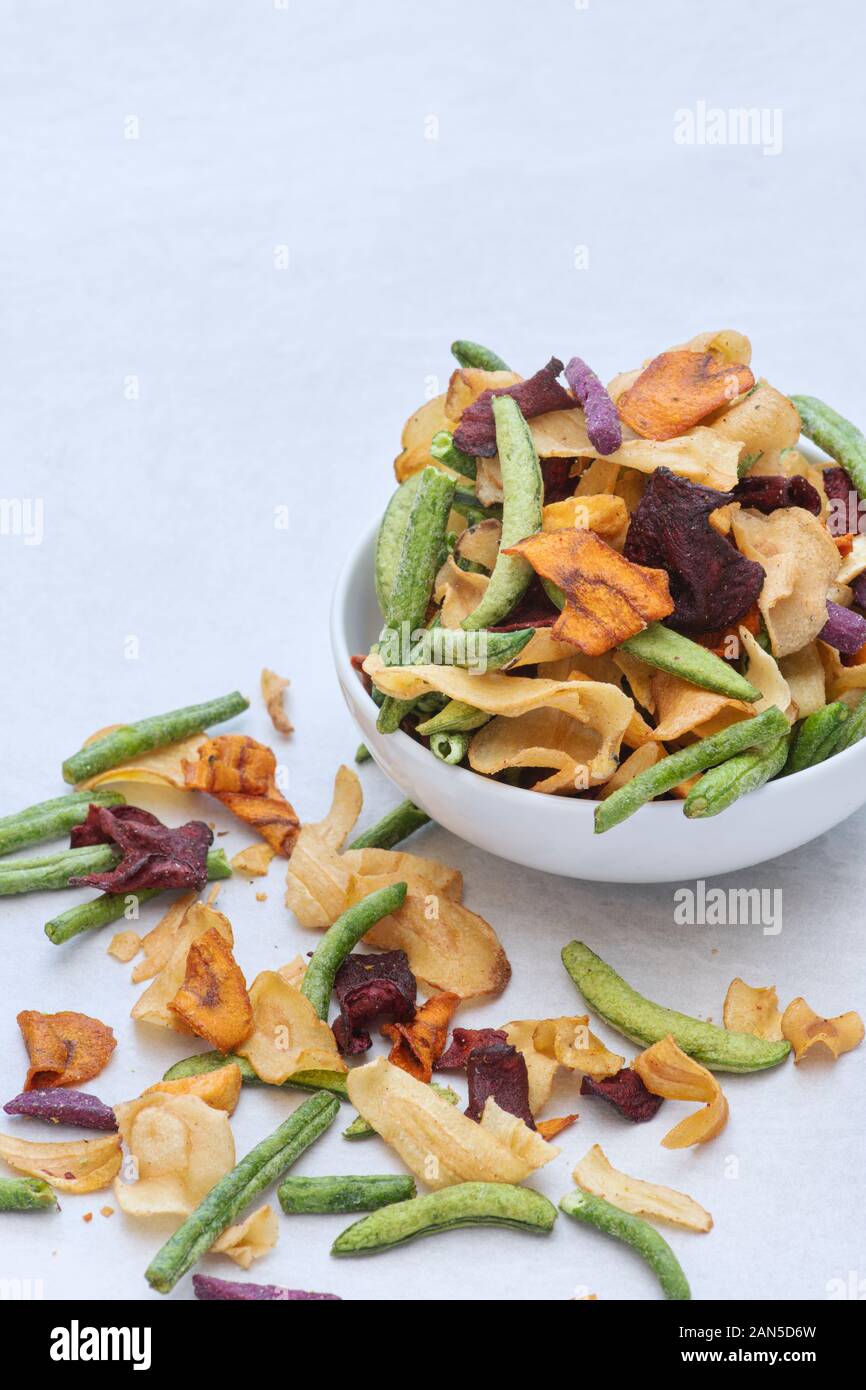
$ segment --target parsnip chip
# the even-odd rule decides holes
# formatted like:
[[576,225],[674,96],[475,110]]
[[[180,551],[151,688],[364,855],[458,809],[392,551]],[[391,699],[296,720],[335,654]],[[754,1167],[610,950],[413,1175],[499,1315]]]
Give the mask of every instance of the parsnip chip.
[[664,751],[657,742],[649,741],[640,745],[626,758],[622,761],[615,772],[599,791],[599,799],[605,799],[621,787],[626,785],[636,776],[652,767],[665,756]]
[[446,413],[446,395],[443,393],[426,402],[407,420],[402,432],[402,451],[394,463],[395,478],[401,483],[414,473],[425,467],[436,463],[429,451],[433,436],[440,431],[453,429],[453,422]]
[[276,758],[271,749],[247,736],[234,734],[217,736],[200,744],[196,761],[184,762],[186,785],[193,789],[209,792],[239,818],[256,829],[278,854],[288,858],[299,833],[300,823],[294,809],[276,785]]
[[811,642],[799,651],[779,659],[779,668],[788,685],[793,703],[796,708],[796,718],[804,718],[820,709],[831,697],[825,693],[825,670],[817,642]]
[[[196,757],[197,750],[204,737],[204,733],[195,733],[185,739],[145,753],[122,763],[78,784],[78,789],[89,789],[114,783],[133,783],[162,786],[184,789],[186,785],[184,769],[185,761]],[[100,735],[111,730],[101,730]]]
[[278,1086],[297,1071],[311,1070],[346,1071],[346,1064],[340,1056],[332,1030],[317,1015],[311,1002],[276,971],[264,971],[257,976],[249,992],[253,1015],[253,1028],[247,1039],[236,1048],[237,1053],[247,1059],[261,1080]]
[[261,692],[268,714],[275,729],[286,736],[294,731],[294,727],[289,719],[284,706],[284,694],[290,683],[288,679],[280,676],[275,672],[264,667],[261,673]]
[[434,601],[441,606],[441,621],[444,628],[459,628],[462,622],[479,604],[489,584],[489,577],[475,572],[465,571],[457,565],[451,554],[437,573],[434,588]]
[[737,546],[744,556],[759,563],[766,574],[758,602],[769,635],[774,656],[783,657],[798,651],[817,636],[827,621],[827,593],[840,567],[839,552],[822,523],[802,507],[786,507],[767,515],[751,510],[742,510],[734,517],[732,527]]
[[596,1079],[604,1079],[617,1073],[624,1066],[624,1058],[611,1053],[600,1040],[588,1029],[588,1016],[556,1018],[538,1021],[532,1039],[535,1049],[544,1055],[554,1058],[558,1064]]
[[459,536],[455,546],[455,553],[463,560],[480,565],[491,572],[495,565],[500,545],[502,527],[500,522],[494,518],[488,518],[469,527]]
[[596,1143],[575,1167],[572,1175],[576,1184],[588,1192],[611,1203],[620,1209],[634,1215],[663,1221],[698,1232],[708,1232],[713,1226],[713,1216],[689,1196],[670,1188],[631,1177],[612,1166],[600,1146]]
[[116,1041],[112,1029],[97,1019],[70,1010],[48,1015],[34,1010],[24,1010],[16,1016],[27,1050],[30,1062],[24,1086],[24,1091],[74,1086],[97,1076],[107,1064],[116,1046]]
[[0,1133],[0,1157],[11,1167],[18,1171],[43,1180],[56,1190],[77,1194],[89,1193],[108,1186],[119,1170],[121,1162],[121,1134],[113,1134],[91,1140],[48,1142],[31,1142]]
[[[798,413],[790,399],[761,379],[754,390],[734,402],[710,423],[709,427],[718,438],[736,442],[741,450],[741,457],[774,454],[797,445],[802,425]],[[770,471],[778,473],[782,471],[775,461]]]
[[506,370],[491,371],[479,368],[459,368],[452,373],[445,401],[445,410],[448,418],[456,423],[460,420],[464,412],[486,391],[500,390],[518,384],[522,378],[516,373]]
[[463,877],[460,871],[439,861],[428,859],[405,851],[364,848],[357,850],[346,850],[341,856],[341,861],[350,872],[366,878],[375,877],[384,880],[377,886],[385,886],[385,881],[406,881],[410,891],[433,892],[459,902],[463,893]]
[[107,953],[123,963],[128,963],[138,954],[142,946],[142,940],[137,932],[129,930],[116,933],[112,938]]
[[475,772],[490,776],[509,768],[527,767],[551,769],[550,775],[534,783],[533,790],[546,794],[569,793],[586,789],[595,782],[589,770],[598,752],[598,739],[595,731],[579,724],[567,713],[544,707],[514,718],[502,716],[493,719],[473,735],[469,747],[469,763]]
[[605,781],[615,769],[619,747],[634,710],[633,702],[614,686],[601,682],[554,681],[494,673],[475,676],[452,667],[423,666],[385,668],[378,656],[372,655],[364,662],[364,668],[382,692],[401,698],[414,698],[434,690],[470,704],[492,715],[503,715],[514,718],[536,709],[548,707],[561,710],[581,724],[593,729],[598,737],[598,749],[589,764],[590,781]]
[[606,494],[575,496],[544,506],[542,512],[542,529],[545,533],[571,527],[590,530],[611,544],[619,538],[628,524],[628,511],[622,498]]
[[170,939],[171,948],[167,959],[156,977],[132,1008],[131,1017],[136,1020],[150,1023],[188,1034],[193,1032],[169,1006],[184,983],[187,957],[192,944],[213,927],[231,947],[233,943],[233,935],[230,922],[221,912],[200,902],[193,902],[186,911],[181,922]]
[[397,1153],[418,1179],[434,1190],[470,1180],[518,1184],[560,1152],[516,1117],[502,1112],[492,1099],[487,1101],[481,1123],[476,1123],[437,1095],[431,1088],[380,1057],[376,1062],[350,1070],[348,1077],[349,1098],[362,1116]]
[[217,1051],[230,1052],[251,1032],[253,1019],[251,1006],[244,977],[223,935],[212,927],[192,943],[186,957],[184,982],[168,1006],[195,1034],[206,1039]]
[[277,972],[285,982],[294,987],[299,988],[305,976],[308,962],[303,956],[298,955],[285,965],[279,968]]
[[498,458],[478,458],[477,464],[476,493],[479,501],[483,506],[488,507],[502,504],[504,500],[504,495],[501,472]]
[[115,1108],[119,1129],[132,1161],[115,1180],[115,1194],[122,1211],[133,1216],[173,1216],[179,1221],[191,1213],[211,1188],[235,1166],[235,1145],[226,1112],[212,1107],[197,1095],[151,1092]]
[[[742,440],[714,426],[698,425],[687,434],[665,440],[625,437],[620,449],[602,458],[587,436],[583,411],[554,412],[529,423],[540,456],[554,456],[596,460],[591,469],[582,472],[577,491],[580,496],[619,492],[629,470],[651,475],[658,467],[664,467],[690,481],[724,491],[732,490],[738,479],[738,464],[742,451]],[[501,485],[499,495],[490,499],[502,502]],[[551,424],[556,419],[555,435]]]
[[276,1246],[279,1234],[278,1217],[269,1203],[247,1216],[242,1222],[227,1228],[210,1248],[210,1253],[224,1254],[244,1269],[249,1269],[254,1260],[260,1258]]
[[633,384],[618,397],[617,410],[622,420],[642,437],[665,440],[682,435],[714,412],[752,388],[755,379],[747,366],[732,363],[712,353],[684,349],[666,352],[653,359]]
[[792,723],[797,716],[797,711],[793,703],[790,687],[774,657],[763,649],[749,630],[742,624],[739,628],[739,636],[747,657],[746,678],[761,691],[761,698],[748,706],[755,715],[773,706],[784,712]]
[[457,994],[443,992],[430,997],[416,1011],[410,1022],[385,1024],[380,1031],[393,1043],[388,1059],[392,1064],[406,1071],[420,1081],[428,1082],[432,1079],[433,1067],[445,1049],[450,1021],[461,1000]]
[[[381,919],[363,938],[366,943],[380,950],[405,950],[412,974],[437,990],[455,994],[463,999],[485,994],[500,994],[510,979],[510,965],[496,934],[484,919],[452,899],[433,893],[423,894],[410,892],[399,910]],[[379,886],[375,878],[354,875],[350,884],[349,903],[358,901]]]
[[550,1098],[555,1077],[560,1065],[557,1058],[540,1052],[535,1045],[534,1036],[540,1020],[515,1020],[503,1026],[508,1042],[522,1054],[526,1063],[529,1087],[529,1106],[533,1115],[538,1114]]
[[169,1080],[162,1080],[147,1088],[143,1094],[147,1095],[156,1092],[180,1095],[192,1094],[197,1096],[211,1106],[231,1114],[235,1109],[240,1096],[242,1081],[241,1071],[237,1063],[230,1063],[210,1072]]
[[767,1040],[778,1041],[783,1037],[781,1026],[782,1016],[779,1010],[776,987],[753,987],[746,984],[740,977],[735,977],[728,988],[723,1007],[723,1026],[730,1031],[748,1033]]
[[652,695],[657,721],[653,738],[664,742],[676,740],[690,732],[705,736],[709,722],[721,720],[721,728],[751,716],[753,708],[750,704],[708,691],[670,673],[658,671],[651,678]]
[[246,874],[254,877],[266,875],[270,864],[277,851],[272,846],[266,843],[259,842],[244,849],[235,854],[231,860],[231,866],[234,871]]
[[725,1127],[729,1113],[727,1101],[715,1076],[699,1063],[681,1050],[672,1036],[668,1035],[648,1048],[634,1059],[632,1066],[649,1091],[666,1099],[702,1101],[704,1106],[678,1123],[661,1141],[666,1148],[682,1148],[706,1142],[716,1137]]
[[781,1035],[792,1043],[795,1059],[798,1064],[813,1046],[820,1044],[830,1051],[834,1059],[858,1046],[864,1039],[864,1025],[860,1015],[854,1010],[831,1019],[824,1018],[816,1014],[801,996],[788,1005],[781,1018]]
[[319,822],[305,824],[304,828],[316,833],[330,849],[339,850],[353,828],[361,812],[363,801],[363,794],[360,780],[355,772],[342,764],[336,774],[331,805],[326,816]]
[[176,938],[188,910],[197,901],[197,895],[192,892],[183,895],[174,901],[155,926],[142,939],[141,945],[145,958],[135,966],[131,976],[132,983],[139,983],[144,980],[152,978],[162,970],[169,958],[176,943]]
[[674,608],[666,572],[636,564],[626,559],[591,531],[571,528],[529,537],[503,552],[523,556],[540,575],[558,585],[565,595],[566,605],[553,627],[553,638],[570,642],[590,656],[598,656],[610,650],[654,621],[670,614]]

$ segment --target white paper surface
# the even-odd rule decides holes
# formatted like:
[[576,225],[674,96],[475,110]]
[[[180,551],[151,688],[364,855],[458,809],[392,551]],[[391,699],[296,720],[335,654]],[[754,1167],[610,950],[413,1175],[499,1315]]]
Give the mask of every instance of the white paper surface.
[[[1,164],[7,211],[1,224],[4,314],[0,466],[4,499],[42,499],[42,543],[5,531],[0,540],[3,611],[2,751],[4,812],[62,792],[58,765],[91,730],[241,687],[255,697],[242,729],[274,743],[302,818],[324,814],[334,771],[357,744],[331,669],[325,620],[333,577],[356,533],[386,502],[403,419],[449,375],[451,338],[477,336],[531,371],[554,353],[584,355],[604,377],[706,327],[737,326],[754,339],[756,368],[784,389],[819,394],[863,421],[861,350],[864,186],[851,175],[864,111],[853,5],[728,4],[718,11],[683,3],[397,4],[93,3],[4,6]],[[461,867],[469,905],[494,923],[512,960],[514,979],[502,1000],[460,1010],[465,1026],[580,1011],[580,1001],[558,961],[562,944],[579,935],[650,996],[717,1022],[730,978],[777,985],[782,1003],[801,993],[826,1015],[866,1006],[862,946],[862,814],[804,850],[719,883],[782,891],[783,928],[676,926],[672,885],[638,888],[579,883],[518,870],[431,828],[411,846]],[[716,1217],[711,1235],[670,1234],[698,1298],[863,1296],[864,1051],[832,1064],[816,1059],[766,1075],[723,1078],[732,1116],[723,1136],[703,1150],[669,1154],[658,1141],[686,1108],[671,1102],[649,1126],[631,1127],[563,1083],[548,1113],[581,1112],[536,1186],[558,1200],[574,1163],[596,1141],[619,1168],[687,1190]],[[655,1280],[634,1254],[561,1218],[549,1240],[496,1231],[456,1233],[361,1262],[334,1262],[327,1251],[344,1218],[282,1217],[279,1247],[243,1277],[374,1299],[656,1298]],[[189,1049],[183,1039],[130,1023],[130,968],[106,957],[111,930],[57,949],[41,933],[61,894],[3,901],[0,1100],[20,1090],[27,1064],[14,1014],[22,1008],[89,1011],[114,1026],[119,1048],[91,1089],[111,1103],[135,1095]],[[113,1197],[63,1198],[61,1214],[2,1217],[0,1280],[34,1280],[47,1298],[151,1297],[142,1273],[165,1231],[98,1210]],[[280,862],[265,880],[229,882],[221,895],[248,978],[313,946],[283,908]],[[699,103],[783,111],[783,150],[676,145],[675,112]],[[378,1139],[349,1146],[335,1127],[297,1166],[302,1173],[399,1169]],[[296,1104],[289,1094],[246,1090],[232,1125],[242,1154]],[[263,664],[291,676],[292,739],[273,736],[255,691]],[[395,799],[376,767],[362,768],[368,824]],[[141,795],[141,802],[177,821],[192,812],[184,797]],[[229,854],[253,838],[208,802]],[[200,1268],[230,1279],[239,1271],[226,1258],[208,1257]],[[5,1130],[51,1138],[43,1128],[7,1118]]]

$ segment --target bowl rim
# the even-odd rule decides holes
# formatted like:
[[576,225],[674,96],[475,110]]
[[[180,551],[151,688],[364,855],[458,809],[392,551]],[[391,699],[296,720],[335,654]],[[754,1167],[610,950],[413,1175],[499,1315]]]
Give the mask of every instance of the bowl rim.
[[[332,653],[338,676],[345,675],[348,690],[353,680],[357,685],[357,693],[368,701],[372,711],[377,708],[358,679],[352,664],[345,623],[348,592],[353,574],[362,564],[365,553],[373,549],[381,518],[377,518],[357,533],[355,542],[345,557],[333,589],[329,621]],[[462,767],[434,766],[438,762],[423,747],[401,730],[388,735],[389,740],[396,740],[395,747],[400,760],[412,763],[421,755],[425,760],[424,773],[451,777],[456,793],[465,788],[467,794],[485,796],[500,800],[512,810],[518,810],[517,798],[540,797],[531,789],[511,786]],[[763,801],[767,808],[785,787],[795,783],[802,787],[809,778],[813,786],[833,779],[844,769],[853,769],[853,758],[866,756],[866,737],[839,754],[789,777],[772,781],[746,796],[753,806]],[[546,814],[569,816],[593,814],[599,802],[586,798],[545,796]],[[655,814],[678,815],[682,821],[682,801],[647,802]],[[370,591],[375,601],[372,556],[368,571]],[[522,799],[519,804],[525,808],[528,802]],[[562,811],[553,811],[553,805],[561,807]]]

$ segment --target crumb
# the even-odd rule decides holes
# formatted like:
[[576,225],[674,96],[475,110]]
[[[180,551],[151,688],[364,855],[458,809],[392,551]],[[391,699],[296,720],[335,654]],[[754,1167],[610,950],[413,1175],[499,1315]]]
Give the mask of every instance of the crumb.
[[216,832],[217,838],[224,837],[230,833],[227,831],[220,831]]
[[93,1212],[87,1212],[83,1214],[82,1219],[85,1223],[91,1222],[93,1218]]
[[719,948],[713,947],[715,948],[711,948],[711,955],[714,956],[718,955],[719,951]]
[[107,1205],[100,1208],[100,1213],[103,1217],[107,1218],[113,1215],[114,1211],[113,1207]]
[[256,895],[256,900],[259,902],[263,902],[267,901],[268,894],[263,892],[257,892]]

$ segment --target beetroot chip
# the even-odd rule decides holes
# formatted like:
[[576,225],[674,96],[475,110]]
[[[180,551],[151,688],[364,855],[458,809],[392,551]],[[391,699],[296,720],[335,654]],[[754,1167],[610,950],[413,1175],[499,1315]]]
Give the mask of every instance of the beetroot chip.
[[92,1094],[69,1090],[55,1089],[25,1091],[3,1106],[4,1111],[11,1115],[18,1115],[45,1120],[49,1122],[109,1132],[115,1132],[118,1127],[113,1110]]
[[854,596],[854,602],[862,609],[866,609],[866,572],[853,580],[851,585]]
[[344,1055],[356,1055],[369,1049],[373,1043],[368,1029],[375,1019],[392,1022],[404,1022],[414,1017],[417,989],[416,980],[408,965],[407,955],[401,949],[374,954],[350,954],[337,971],[334,987],[340,1007],[340,1014],[333,1024],[333,1031],[340,1050]]
[[823,469],[823,482],[824,490],[828,500],[842,501],[848,504],[851,492],[856,495],[856,491],[845,469],[840,466],[835,466]]
[[577,482],[576,478],[571,477],[571,469],[574,459],[560,458],[546,458],[540,460],[544,489],[543,497],[545,505],[561,501],[573,494]]
[[528,1075],[525,1057],[509,1043],[496,1042],[485,1046],[477,1046],[470,1052],[467,1062],[467,1076],[469,1104],[465,1112],[468,1117],[477,1121],[481,1119],[486,1101],[492,1097],[500,1108],[522,1119],[531,1130],[536,1128],[529,1105]]
[[712,528],[708,518],[713,511],[737,499],[733,493],[724,493],[683,479],[662,466],[651,474],[643,496],[631,517],[623,552],[626,560],[667,571],[675,609],[665,622],[674,629],[697,633],[727,628],[748,611],[760,594],[765,578],[761,565],[742,556],[733,543]]
[[455,1028],[452,1033],[451,1044],[435,1063],[435,1070],[455,1070],[464,1068],[467,1064],[471,1052],[477,1048],[500,1044],[507,1044],[507,1036],[504,1031],[490,1028],[473,1029]]
[[745,477],[739,481],[733,490],[733,496],[745,507],[755,508],[765,514],[769,514],[777,509],[794,506],[803,508],[816,516],[820,514],[821,504],[819,493],[807,479],[799,475],[788,477],[780,475]]
[[194,1274],[192,1282],[196,1299],[207,1301],[219,1300],[224,1301],[342,1301],[339,1295],[284,1288],[280,1286],[230,1281],[213,1276]]
[[602,1080],[595,1080],[585,1074],[581,1086],[581,1095],[597,1096],[608,1102],[626,1119],[635,1123],[641,1123],[652,1119],[662,1104],[662,1098],[650,1092],[636,1072],[627,1066],[612,1076]]
[[622,429],[616,406],[596,374],[578,357],[572,357],[565,368],[566,379],[576,399],[584,408],[587,433],[590,441],[602,456],[616,452],[622,445]]
[[102,843],[111,843],[121,851],[121,860],[112,870],[70,878],[70,886],[87,885],[112,893],[133,892],[146,889],[182,888],[198,892],[207,882],[206,858],[213,834],[203,821],[191,821],[177,828],[166,827],[152,814],[133,806],[123,805],[113,808],[91,804],[85,823],[72,829],[71,847]]
[[491,403],[493,396],[507,395],[515,399],[526,419],[553,411],[576,408],[578,403],[557,380],[563,369],[563,363],[554,357],[548,364],[533,376],[512,386],[484,392],[464,412],[453,437],[454,443],[459,449],[473,456],[491,457],[496,454],[495,426]]

